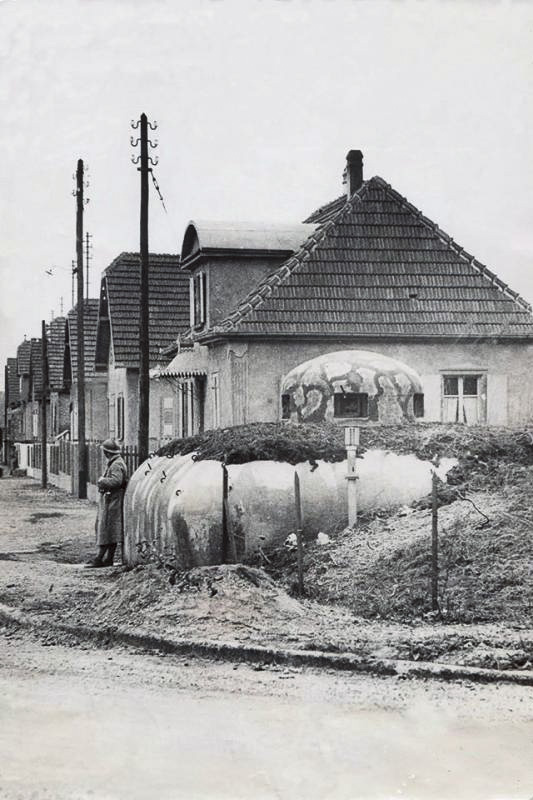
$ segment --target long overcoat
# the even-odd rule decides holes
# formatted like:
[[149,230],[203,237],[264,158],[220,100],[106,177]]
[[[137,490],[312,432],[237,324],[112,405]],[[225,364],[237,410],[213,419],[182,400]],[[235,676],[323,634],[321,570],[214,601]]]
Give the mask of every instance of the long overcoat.
[[98,481],[99,493],[96,523],[96,545],[100,546],[121,543],[123,535],[123,499],[127,481],[127,467],[119,454],[109,461],[103,475]]

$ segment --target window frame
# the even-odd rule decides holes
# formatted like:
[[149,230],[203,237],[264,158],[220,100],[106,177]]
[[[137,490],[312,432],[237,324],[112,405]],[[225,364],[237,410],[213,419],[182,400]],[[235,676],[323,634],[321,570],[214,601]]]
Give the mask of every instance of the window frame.
[[[463,419],[457,419],[449,424],[486,424],[487,412],[487,381],[488,371],[485,369],[450,369],[446,370],[441,370],[441,421],[445,422],[445,404],[447,400],[457,399],[457,416],[460,416],[462,411]],[[476,400],[477,404],[476,415],[477,419],[473,422],[469,422],[466,418],[466,411],[464,405],[464,399],[469,400]],[[464,385],[465,379],[477,378],[477,394],[464,394]],[[453,393],[445,393],[447,379],[457,379],[457,394]]]
[[215,429],[220,427],[220,386],[219,373],[217,372],[211,373],[212,409],[212,427]]
[[198,270],[192,277],[192,326],[196,331],[202,328],[206,325],[207,317],[207,274],[205,270]]
[[[350,419],[369,420],[369,395],[365,392],[344,392],[335,392],[333,396],[333,419]],[[350,398],[359,398],[362,405],[362,409],[363,413],[358,414],[346,413],[346,409],[342,409],[344,413],[341,413],[341,409],[339,408],[341,401],[345,402]]]
[[125,404],[124,397],[123,393],[119,393],[116,397],[116,437],[118,441],[123,441],[125,437]]

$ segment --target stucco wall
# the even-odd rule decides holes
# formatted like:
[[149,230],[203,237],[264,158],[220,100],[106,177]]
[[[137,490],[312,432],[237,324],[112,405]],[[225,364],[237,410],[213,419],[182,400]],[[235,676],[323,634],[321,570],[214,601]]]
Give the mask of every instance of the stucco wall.
[[229,257],[203,261],[192,274],[197,274],[198,271],[204,271],[207,276],[207,305],[208,325],[212,327],[225,318],[248,293],[257,287],[258,283],[284,262],[284,258],[272,258],[262,257],[241,259]]
[[486,403],[488,424],[521,425],[533,421],[533,376],[530,371],[533,360],[533,344],[493,344],[485,342],[465,343],[392,343],[360,340],[353,343],[333,339],[328,342],[279,341],[242,343],[237,341],[209,347],[209,370],[206,409],[206,427],[213,427],[212,404],[212,376],[216,371],[220,388],[220,426],[234,425],[234,393],[231,351],[237,352],[246,361],[247,379],[247,396],[244,406],[245,421],[275,421],[281,418],[280,387],[283,376],[301,362],[331,351],[353,347],[378,352],[400,360],[415,369],[421,377],[424,390],[426,421],[441,421],[442,374],[446,372],[476,371],[487,376]]
[[[133,446],[138,444],[138,371],[110,365],[108,374],[107,407],[105,414],[108,421],[108,435],[114,437],[118,436],[116,413],[116,402],[119,395],[124,397],[124,445]],[[151,380],[150,385],[149,414],[149,432],[150,448],[158,447],[162,435],[161,428],[161,401],[163,397],[176,395],[176,388],[171,383]]]
[[[98,377],[85,382],[85,401],[86,405],[85,412],[86,440],[102,440],[108,436],[107,419],[106,381],[104,377]],[[70,431],[72,440],[77,440],[78,411],[77,394],[77,382],[71,385],[70,401],[72,408]]]

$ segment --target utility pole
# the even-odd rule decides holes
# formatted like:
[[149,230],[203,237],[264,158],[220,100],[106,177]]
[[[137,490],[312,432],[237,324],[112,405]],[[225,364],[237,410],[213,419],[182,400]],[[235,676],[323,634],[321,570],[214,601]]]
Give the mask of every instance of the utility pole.
[[77,278],[77,395],[78,417],[77,433],[78,437],[78,498],[87,499],[87,454],[85,438],[85,369],[84,346],[84,308],[83,297],[84,293],[83,270],[83,229],[84,193],[84,167],[83,160],[79,159],[77,164],[76,181],[76,197],[77,201],[76,224],[76,240],[77,262],[76,272]]
[[152,143],[148,138],[148,126],[152,130],[157,129],[157,123],[149,123],[147,116],[143,113],[137,122],[132,122],[132,128],[136,131],[140,126],[140,136],[136,141],[132,136],[130,140],[133,147],[140,143],[140,156],[132,156],[133,163],[140,164],[139,168],[141,179],[140,217],[140,305],[139,328],[139,349],[140,353],[139,370],[138,438],[138,453],[140,463],[148,458],[149,448],[149,351],[150,346],[149,335],[149,249],[148,232],[149,174],[157,163],[157,159],[152,159],[148,154],[148,146],[156,147],[158,142]]
[[47,489],[48,479],[47,448],[47,411],[46,407],[48,395],[48,385],[49,381],[48,372],[47,339],[46,322],[42,319],[41,340],[42,383],[41,402],[41,447],[42,451],[41,464],[41,485],[43,489]]
[[9,370],[8,365],[6,362],[4,376],[5,374],[4,385],[4,429],[5,433],[4,446],[4,463],[9,466],[9,458],[10,454],[9,445],[9,433],[8,424],[9,418],[8,411],[10,399],[9,398]]

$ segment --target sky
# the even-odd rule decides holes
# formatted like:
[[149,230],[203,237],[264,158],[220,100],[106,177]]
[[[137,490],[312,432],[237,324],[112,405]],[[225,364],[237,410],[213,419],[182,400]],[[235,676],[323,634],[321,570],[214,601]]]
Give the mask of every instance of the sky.
[[79,157],[89,165],[85,229],[92,234],[91,296],[98,296],[101,271],[121,252],[139,248],[139,174],[131,161],[130,122],[143,112],[158,123],[156,173],[168,214],[153,191],[150,197],[150,251],[179,253],[185,226],[190,219],[300,222],[315,208],[343,193],[341,178],[348,149],[363,150],[365,178],[380,175],[526,299],[533,303],[532,149],[530,131],[533,126],[533,3],[528,0],[233,0],[0,0],[0,364],[13,355],[24,336],[40,336],[41,321],[71,307],[70,261],[75,257],[75,206],[73,174]]

